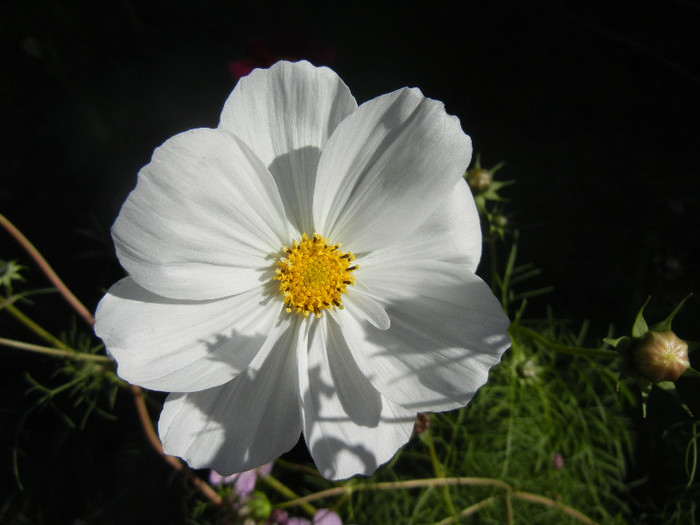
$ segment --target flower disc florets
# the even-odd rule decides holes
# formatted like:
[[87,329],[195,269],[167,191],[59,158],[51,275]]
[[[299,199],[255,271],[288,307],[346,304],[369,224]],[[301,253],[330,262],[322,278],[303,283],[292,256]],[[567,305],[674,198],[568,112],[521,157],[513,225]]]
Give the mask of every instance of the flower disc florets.
[[357,269],[359,265],[351,265],[355,258],[352,252],[340,252],[340,244],[333,244],[316,232],[310,240],[304,233],[301,241],[295,241],[291,247],[284,247],[285,256],[279,259],[274,279],[280,281],[279,290],[284,296],[287,312],[293,312],[307,317],[313,313],[317,317],[321,317],[322,310],[335,307],[342,309],[341,296],[345,292],[348,285],[354,285],[355,279],[351,272]]

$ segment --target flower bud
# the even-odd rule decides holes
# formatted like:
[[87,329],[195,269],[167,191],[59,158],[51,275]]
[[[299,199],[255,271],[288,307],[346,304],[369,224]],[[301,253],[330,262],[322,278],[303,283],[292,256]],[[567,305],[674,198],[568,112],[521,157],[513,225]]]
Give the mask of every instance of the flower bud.
[[564,459],[561,453],[557,452],[558,453],[555,453],[552,459],[552,467],[556,470],[560,470],[564,468]]
[[655,383],[666,381],[675,381],[690,365],[688,357],[688,346],[686,342],[680,339],[671,331],[652,331],[647,332],[636,342],[632,356],[638,372],[643,376]]
[[13,261],[14,260],[6,261],[0,258],[0,286],[11,288],[13,281],[25,281],[20,272],[25,268]]
[[467,181],[469,185],[474,191],[479,192],[485,191],[491,185],[493,178],[493,173],[489,170],[481,168],[475,168],[467,171]]
[[429,428],[430,424],[430,416],[426,413],[418,413],[416,420],[414,424],[413,433],[414,435],[418,435],[424,432]]
[[243,515],[252,517],[254,520],[258,521],[267,519],[270,515],[272,510],[272,506],[267,496],[262,492],[258,491],[254,491],[249,500],[246,502],[244,510],[240,513]]
[[537,374],[537,368],[535,362],[532,360],[528,360],[518,364],[516,369],[519,377],[523,379],[529,379],[535,377]]

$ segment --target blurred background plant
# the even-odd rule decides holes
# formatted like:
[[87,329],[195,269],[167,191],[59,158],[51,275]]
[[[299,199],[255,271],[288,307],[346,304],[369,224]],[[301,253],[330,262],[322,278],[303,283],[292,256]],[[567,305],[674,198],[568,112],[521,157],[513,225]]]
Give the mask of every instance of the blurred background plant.
[[[144,413],[157,417],[162,395],[134,391],[117,378],[83,315],[69,308],[30,256],[0,231],[0,338],[26,345],[1,347],[0,458],[0,522],[16,524],[69,523],[292,523],[296,518],[311,520],[323,507],[337,512],[346,523],[450,523],[457,514],[463,522],[684,524],[698,521],[697,440],[698,380],[686,372],[669,386],[639,379],[626,352],[612,345],[622,337],[642,338],[634,329],[642,304],[650,327],[664,320],[697,285],[698,259],[694,256],[700,188],[697,170],[700,71],[697,61],[699,9],[691,3],[648,0],[597,5],[535,0],[508,7],[475,2],[447,2],[438,7],[358,5],[258,2],[67,2],[11,0],[0,5],[0,54],[7,69],[0,77],[0,209],[33,241],[91,311],[107,285],[121,277],[107,229],[154,147],[179,131],[215,124],[224,99],[246,68],[266,65],[280,58],[304,58],[336,68],[360,101],[406,85],[417,86],[458,115],[482,156],[475,158],[470,182],[482,215],[485,244],[481,271],[513,320],[513,347],[467,409],[422,418],[423,431],[372,478],[331,485],[311,470],[303,443],[276,463],[269,477],[256,477],[254,506],[241,506],[232,485],[203,485],[210,473],[177,474],[144,434]],[[673,332],[681,339],[698,339],[699,301],[691,297],[674,318]],[[697,368],[696,355],[689,353],[689,366]]]

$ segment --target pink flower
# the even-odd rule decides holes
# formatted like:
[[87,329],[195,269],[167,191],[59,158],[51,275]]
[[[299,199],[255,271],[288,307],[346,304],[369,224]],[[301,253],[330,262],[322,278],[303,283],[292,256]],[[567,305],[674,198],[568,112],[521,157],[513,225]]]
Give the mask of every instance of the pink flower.
[[267,68],[282,59],[289,60],[296,60],[304,58],[317,65],[330,65],[334,62],[335,50],[327,43],[300,35],[287,35],[283,34],[270,39],[250,39],[246,46],[246,57],[228,62],[229,71],[235,80],[245,77],[255,68]]
[[557,452],[554,456],[552,460],[552,464],[553,468],[557,470],[561,470],[564,466],[564,460],[563,455]]
[[304,518],[289,518],[282,525],[343,525],[342,519],[340,518],[338,514],[328,509],[319,509],[315,514],[312,523]]
[[254,489],[259,475],[263,477],[269,475],[272,469],[273,461],[261,466],[261,467],[243,472],[234,474],[227,476],[222,476],[214,470],[210,470],[209,480],[210,484],[215,485],[229,484],[234,483],[234,492],[238,495],[242,497],[251,493]]

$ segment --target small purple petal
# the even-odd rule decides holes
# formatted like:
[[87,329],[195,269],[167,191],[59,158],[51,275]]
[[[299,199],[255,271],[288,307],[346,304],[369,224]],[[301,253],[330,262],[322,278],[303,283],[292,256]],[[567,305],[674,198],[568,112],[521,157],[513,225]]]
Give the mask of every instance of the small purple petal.
[[564,460],[563,456],[559,453],[555,453],[554,458],[553,456],[552,464],[553,468],[557,470],[561,470],[564,466]]
[[235,481],[234,490],[238,495],[243,496],[249,494],[254,490],[257,479],[257,473],[255,469],[251,470],[240,473]]
[[212,485],[218,485],[231,483],[236,480],[239,474],[236,473],[228,476],[223,476],[214,470],[210,470],[209,479],[209,483]]
[[274,460],[257,468],[258,474],[262,477],[264,477],[270,474],[272,470],[274,464]]
[[343,525],[342,521],[338,514],[328,509],[318,509],[314,516],[313,521],[313,525]]
[[288,525],[289,521],[289,516],[287,511],[279,508],[273,508],[268,519],[265,523],[268,525]]
[[294,518],[289,518],[286,523],[286,525],[312,525],[311,522],[303,518],[293,517]]

